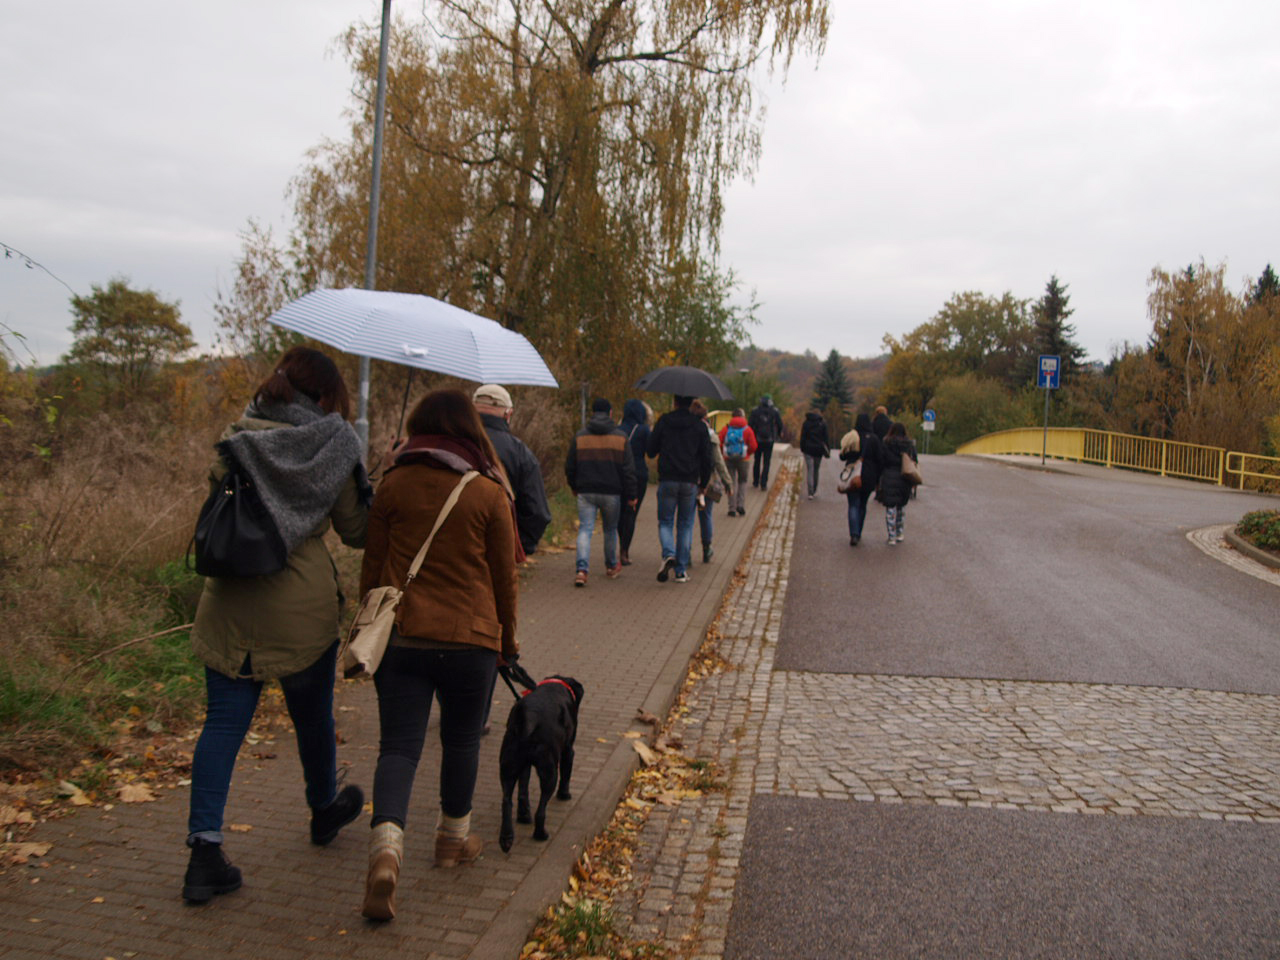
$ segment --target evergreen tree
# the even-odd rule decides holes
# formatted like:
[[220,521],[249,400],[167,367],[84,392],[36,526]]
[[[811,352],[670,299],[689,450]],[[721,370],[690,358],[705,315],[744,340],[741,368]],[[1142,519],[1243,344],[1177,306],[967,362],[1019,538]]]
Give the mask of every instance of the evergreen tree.
[[1267,264],[1264,270],[1252,287],[1248,297],[1248,305],[1252,306],[1262,302],[1280,293],[1280,281],[1271,265]]
[[1041,297],[1031,305],[1034,322],[1033,337],[1027,357],[1028,379],[1035,381],[1037,374],[1038,356],[1043,355],[1055,355],[1060,357],[1060,377],[1063,384],[1070,382],[1079,369],[1086,351],[1074,341],[1075,327],[1065,321],[1074,311],[1069,305],[1069,298],[1066,285],[1062,285],[1056,276],[1051,276]]
[[830,401],[834,399],[842,406],[852,405],[853,401],[852,391],[848,381],[848,376],[840,356],[836,350],[832,349],[822,366],[815,381],[814,387],[815,393],[811,401],[811,407],[820,411],[825,409]]

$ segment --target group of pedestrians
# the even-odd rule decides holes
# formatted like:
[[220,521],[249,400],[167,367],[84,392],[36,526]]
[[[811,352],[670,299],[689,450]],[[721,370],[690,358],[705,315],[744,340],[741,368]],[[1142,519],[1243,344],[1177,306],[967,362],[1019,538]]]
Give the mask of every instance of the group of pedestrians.
[[[550,518],[536,459],[507,429],[512,403],[504,388],[487,384],[470,397],[457,389],[435,390],[423,397],[407,418],[407,440],[397,445],[375,495],[363,470],[361,444],[349,422],[349,393],[337,366],[319,351],[297,346],[286,352],[256,391],[242,417],[226,429],[210,477],[211,491],[218,492],[232,467],[249,478],[288,553],[282,569],[263,576],[206,578],[192,633],[193,650],[205,666],[207,714],[193,757],[183,898],[198,904],[241,887],[242,876],[223,851],[223,820],[235,759],[249,728],[265,681],[279,681],[296,735],[312,844],[326,845],[365,808],[360,786],[338,783],[333,705],[341,597],[335,568],[322,538],[331,526],[346,545],[364,549],[360,593],[381,585],[403,588],[396,627],[374,677],[380,725],[363,914],[373,920],[393,919],[413,784],[433,703],[440,703],[441,765],[434,848],[435,865],[449,868],[477,858],[483,843],[469,828],[485,719],[499,663],[517,660],[517,565],[534,549]],[[416,577],[408,573],[421,547],[438,525]]]
[[[847,465],[859,464],[860,484],[845,491],[850,545],[857,546],[862,538],[868,503],[872,496],[885,507],[887,544],[891,546],[903,542],[906,507],[914,491],[914,486],[903,472],[903,456],[918,463],[918,454],[904,424],[891,420],[884,406],[876,408],[874,417],[862,412],[856,417],[854,427],[840,439],[839,459]],[[805,463],[807,499],[813,500],[818,490],[821,463],[830,456],[832,446],[825,420],[818,411],[808,411],[801,431],[800,448]]]
[[565,464],[566,481],[577,497],[579,524],[574,583],[581,587],[588,582],[591,546],[597,517],[602,524],[606,578],[613,579],[629,564],[636,517],[649,482],[648,460],[656,460],[658,533],[662,557],[656,578],[661,582],[687,583],[690,577],[695,522],[699,531],[704,564],[713,558],[714,506],[723,499],[727,504],[727,517],[745,516],[745,493],[748,473],[752,474],[754,486],[767,489],[769,465],[764,458],[782,432],[781,417],[767,395],[753,414],[771,438],[761,443],[742,408],[737,408],[718,434],[711,425],[706,407],[693,397],[676,395],[671,409],[649,427],[650,409],[636,398],[625,402],[621,424],[613,424],[611,403],[602,397],[593,401],[591,418],[570,445]]

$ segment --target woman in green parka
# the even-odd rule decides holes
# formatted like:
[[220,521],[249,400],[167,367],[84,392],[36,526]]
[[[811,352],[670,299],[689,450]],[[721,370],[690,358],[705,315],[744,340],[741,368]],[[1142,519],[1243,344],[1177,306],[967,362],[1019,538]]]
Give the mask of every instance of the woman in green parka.
[[322,538],[331,524],[346,545],[363,547],[372,492],[363,468],[361,444],[349,421],[349,393],[334,362],[314,348],[294,347],[285,353],[270,376],[258,388],[243,416],[223,433],[219,457],[210,474],[211,489],[219,490],[230,459],[252,480],[288,552],[284,569],[259,577],[209,577],[205,582],[192,633],[193,651],[206,666],[207,718],[194,752],[187,844],[191,855],[183,886],[183,898],[199,904],[241,886],[241,873],[222,852],[223,816],[237,753],[250,726],[264,681],[279,681],[295,730],[304,777],[312,843],[328,844],[363,808],[363,792],[353,784],[337,790],[333,691],[339,630],[340,598],[336,570]]

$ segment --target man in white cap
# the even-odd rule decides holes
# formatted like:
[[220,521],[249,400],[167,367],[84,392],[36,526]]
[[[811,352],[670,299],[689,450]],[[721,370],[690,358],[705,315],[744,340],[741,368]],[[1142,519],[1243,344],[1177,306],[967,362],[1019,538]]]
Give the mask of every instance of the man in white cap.
[[514,493],[518,535],[526,555],[532,555],[551,518],[539,462],[528,446],[510,432],[509,422],[513,412],[513,404],[509,392],[502,386],[495,384],[485,384],[476,389],[473,395],[473,401],[506,472]]

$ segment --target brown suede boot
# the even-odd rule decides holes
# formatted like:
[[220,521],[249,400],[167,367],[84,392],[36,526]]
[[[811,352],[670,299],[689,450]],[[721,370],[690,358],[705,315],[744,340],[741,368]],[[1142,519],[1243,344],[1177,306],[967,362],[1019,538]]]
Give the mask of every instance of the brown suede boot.
[[470,814],[460,818],[453,818],[445,816],[442,811],[437,829],[435,845],[435,861],[437,867],[452,868],[459,864],[472,862],[479,856],[483,847],[483,842],[479,837],[469,833]]
[[395,915],[395,894],[403,852],[403,829],[393,822],[385,821],[373,827],[370,838],[369,865],[362,915],[368,919],[386,921],[393,919]]

